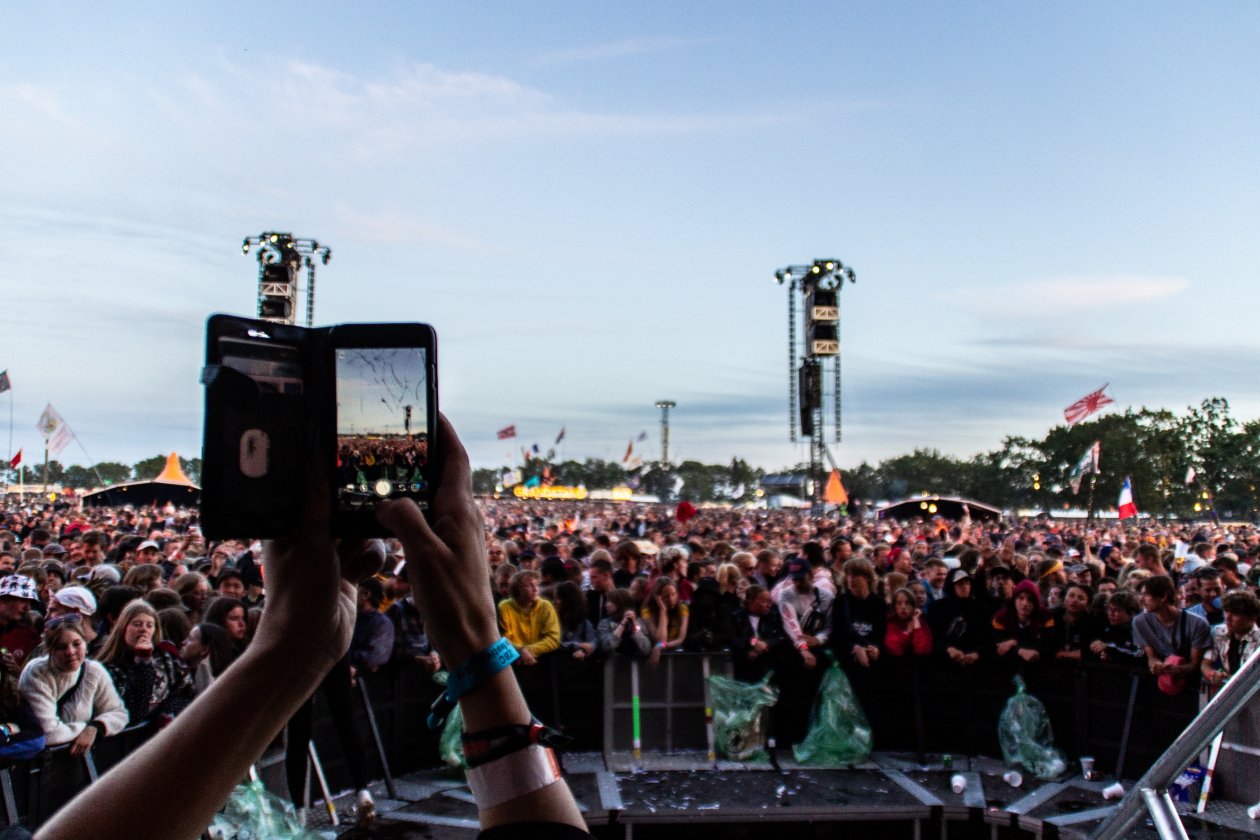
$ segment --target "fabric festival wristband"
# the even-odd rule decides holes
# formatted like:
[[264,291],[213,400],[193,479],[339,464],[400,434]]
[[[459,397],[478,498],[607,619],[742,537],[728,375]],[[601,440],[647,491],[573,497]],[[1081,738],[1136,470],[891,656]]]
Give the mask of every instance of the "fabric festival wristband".
[[426,725],[432,730],[440,729],[460,698],[494,676],[519,658],[518,650],[505,638],[501,637],[487,649],[475,655],[449,673],[445,690],[440,693],[432,705]]
[[519,659],[519,652],[506,638],[500,637],[494,644],[451,671],[446,686],[446,695],[454,702]]
[[467,783],[476,800],[479,809],[487,810],[546,787],[559,780],[561,776],[558,763],[552,750],[537,744],[482,765],[468,768],[466,776]]

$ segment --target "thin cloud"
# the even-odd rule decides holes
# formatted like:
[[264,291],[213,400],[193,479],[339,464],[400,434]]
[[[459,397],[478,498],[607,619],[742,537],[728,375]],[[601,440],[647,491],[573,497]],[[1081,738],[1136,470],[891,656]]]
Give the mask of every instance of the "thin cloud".
[[611,42],[544,53],[536,57],[531,64],[540,67],[579,62],[599,61],[673,50],[713,43],[717,39],[711,38],[687,38],[675,36],[627,38]]
[[1050,311],[1058,315],[1073,314],[1155,301],[1171,297],[1189,288],[1189,280],[1183,276],[1127,274],[1119,274],[1052,277],[1011,284],[1002,288],[1001,295],[994,295],[990,288],[965,291],[962,295],[966,303],[978,306],[991,313],[1007,313],[1012,306],[1026,311],[1035,310]]

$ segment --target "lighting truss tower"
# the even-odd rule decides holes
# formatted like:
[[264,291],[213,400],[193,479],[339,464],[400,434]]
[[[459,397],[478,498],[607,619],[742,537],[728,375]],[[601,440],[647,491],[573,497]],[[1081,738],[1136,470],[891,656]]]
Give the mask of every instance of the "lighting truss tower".
[[[812,483],[811,497],[816,513],[821,511],[825,486],[824,458],[832,460],[826,446],[824,381],[830,367],[834,442],[840,443],[842,436],[839,293],[845,280],[856,283],[856,273],[837,259],[819,259],[808,265],[792,265],[775,271],[776,281],[788,289],[789,427],[791,441],[796,442],[799,435],[810,439],[809,479]],[[803,346],[798,341],[797,294],[802,298],[805,332]]]
[[266,231],[258,235],[245,238],[242,244],[242,253],[248,255],[256,246],[259,267],[258,314],[259,319],[280,323],[291,324],[296,323],[299,289],[299,273],[302,266],[306,266],[306,326],[311,326],[313,322],[316,259],[326,266],[331,258],[331,249],[312,239],[296,239],[289,233]]
[[669,442],[669,411],[676,406],[676,402],[669,400],[660,400],[655,403],[656,407],[660,408],[662,412],[661,427],[662,427],[661,438],[662,454],[661,459],[665,466],[669,464],[668,448]]

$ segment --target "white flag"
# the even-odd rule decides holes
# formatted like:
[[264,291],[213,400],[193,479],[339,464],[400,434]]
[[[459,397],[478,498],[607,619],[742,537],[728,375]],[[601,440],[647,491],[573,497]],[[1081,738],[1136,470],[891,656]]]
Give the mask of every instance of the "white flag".
[[1197,476],[1196,469],[1192,466],[1188,468],[1185,478],[1185,484],[1188,486],[1193,485]]
[[58,454],[73,440],[74,436],[66,423],[49,402],[37,423],[37,428],[45,437],[47,450],[54,455]]

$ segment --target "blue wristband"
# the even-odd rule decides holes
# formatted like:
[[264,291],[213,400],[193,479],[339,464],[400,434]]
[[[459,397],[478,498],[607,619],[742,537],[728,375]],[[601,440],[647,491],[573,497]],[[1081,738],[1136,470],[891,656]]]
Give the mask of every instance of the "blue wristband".
[[501,637],[487,649],[475,655],[466,662],[450,671],[446,687],[446,693],[451,701],[455,701],[515,662],[520,657],[517,649],[505,638]]
[[433,703],[427,721],[428,727],[432,730],[441,729],[450,713],[455,707],[457,700],[494,676],[519,658],[518,650],[505,638],[501,638],[487,649],[475,655],[466,662],[449,672],[446,686]]

